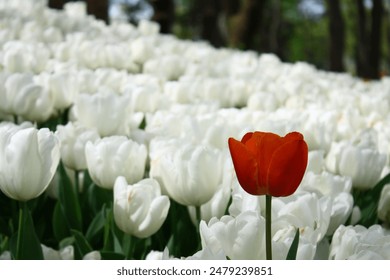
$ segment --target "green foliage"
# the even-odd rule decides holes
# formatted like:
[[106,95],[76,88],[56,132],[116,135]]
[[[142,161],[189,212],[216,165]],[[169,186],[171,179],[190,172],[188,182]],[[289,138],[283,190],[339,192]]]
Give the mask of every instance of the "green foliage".
[[73,229],[81,231],[82,229],[82,218],[80,206],[77,193],[66,173],[65,169],[62,163],[60,163],[59,166],[60,181],[59,192],[59,200],[63,214],[66,219],[67,224],[69,229]]
[[89,243],[82,233],[76,230],[71,230],[71,232],[75,240],[75,244],[74,242],[75,248],[75,259],[81,259],[87,254],[93,250],[92,246]]
[[354,201],[355,199],[355,205],[359,207],[361,211],[361,218],[358,223],[366,227],[370,227],[370,226],[378,223],[377,210],[380,197],[382,190],[385,185],[390,183],[390,174],[388,174],[377,183],[373,188],[366,191],[356,190],[353,191]]
[[19,223],[18,232],[13,235],[11,239],[10,250],[13,258],[19,260],[42,260],[43,256],[41,244],[36,234],[30,210],[26,202],[20,202],[19,219]]
[[287,255],[286,260],[296,260],[297,253],[298,249],[299,241],[300,231],[299,233],[299,228],[298,228],[295,235],[292,243],[289,250]]

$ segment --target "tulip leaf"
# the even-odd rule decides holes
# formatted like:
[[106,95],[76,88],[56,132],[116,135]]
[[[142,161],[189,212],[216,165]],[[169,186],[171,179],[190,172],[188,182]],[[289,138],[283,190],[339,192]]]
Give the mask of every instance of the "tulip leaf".
[[90,208],[95,214],[99,212],[101,208],[102,209],[103,205],[107,206],[112,204],[113,199],[113,195],[112,190],[102,189],[104,188],[99,187],[92,183],[88,188],[88,203],[90,207]]
[[299,241],[300,231],[299,233],[299,228],[298,228],[295,235],[292,243],[289,250],[287,255],[286,260],[296,260],[297,253],[298,249]]
[[361,213],[361,218],[359,222],[362,226],[369,227],[377,223],[378,223],[377,211],[380,197],[382,191],[385,185],[390,183],[390,173],[382,178],[372,189],[365,191],[360,191],[356,190],[353,192],[356,205],[360,207]]
[[81,232],[72,229],[71,232],[75,239],[75,250],[76,248],[75,255],[75,260],[77,255],[77,259],[82,259],[83,256],[92,251],[93,251],[93,248],[92,247],[87,240],[83,235]]
[[377,203],[379,199],[383,188],[384,188],[385,185],[390,183],[390,173],[384,177],[373,187],[372,191],[374,198],[377,198]]
[[103,251],[112,251],[118,253],[123,253],[123,248],[121,244],[120,240],[122,240],[123,234],[116,226],[113,217],[113,212],[111,208],[108,208],[106,212],[106,222],[104,226],[104,234],[103,247]]
[[101,233],[103,232],[104,226],[106,222],[106,210],[104,205],[103,208],[101,210],[95,217],[91,222],[89,226],[85,236],[88,241],[91,242]]
[[59,200],[61,204],[61,208],[70,228],[75,229],[81,231],[82,229],[82,218],[80,206],[78,199],[77,193],[74,189],[70,180],[65,171],[64,167],[62,163],[60,163],[59,166],[60,177],[61,177],[59,189]]
[[[172,234],[168,239],[167,246],[171,254],[178,257],[186,255],[192,255],[197,252],[197,250],[200,245],[198,243],[199,239],[196,233],[196,227],[192,222],[189,215],[188,211],[186,207],[172,200],[171,199],[171,204],[166,221],[166,223],[162,226]],[[188,242],[188,240],[195,240],[192,242]],[[183,238],[184,235],[187,238]]]
[[40,242],[36,234],[32,217],[29,209],[26,202],[21,202],[19,220],[19,225],[18,232],[11,238],[11,242],[10,247],[13,258],[21,260],[43,260],[43,254]]
[[67,225],[66,218],[63,213],[60,202],[57,202],[55,206],[52,219],[53,231],[54,237],[55,237],[57,241],[59,241],[70,235],[69,227]]
[[145,130],[146,126],[146,117],[144,114],[144,116],[141,123],[140,124],[138,128],[141,130]]
[[75,240],[74,236],[70,236],[65,238],[59,242],[59,248],[61,249],[66,247],[74,244]]

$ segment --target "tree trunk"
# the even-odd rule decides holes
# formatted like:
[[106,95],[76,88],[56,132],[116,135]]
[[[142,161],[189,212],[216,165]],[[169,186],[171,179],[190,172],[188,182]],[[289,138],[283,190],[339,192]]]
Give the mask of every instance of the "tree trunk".
[[357,76],[367,78],[368,74],[368,55],[367,57],[368,50],[366,33],[366,15],[363,0],[357,0],[356,2],[357,6],[358,16],[357,22],[358,21],[357,27],[358,27],[357,41],[356,52],[356,64]]
[[48,3],[48,7],[54,9],[63,9],[63,7],[66,1],[64,0],[49,0]]
[[234,29],[232,33],[232,42],[233,46],[240,47],[244,49],[258,49],[258,45],[255,39],[260,32],[259,28],[261,24],[262,20],[263,12],[264,5],[266,0],[244,0],[239,13],[235,18],[233,24],[235,25]]
[[154,14],[152,20],[153,20],[159,23],[160,27],[160,32],[163,33],[167,34],[168,33],[172,33],[172,28],[174,20],[175,10],[175,5],[173,0],[149,0],[152,5],[154,10]]
[[192,21],[196,27],[200,38],[209,42],[215,47],[220,47],[226,45],[226,39],[220,27],[220,20],[225,12],[223,4],[218,0],[199,0],[197,1],[193,1],[193,5],[191,10],[192,16],[191,15]]
[[105,21],[107,23],[109,22],[108,18],[108,14],[109,0],[86,0],[87,6],[87,13],[94,16],[98,19]]
[[272,3],[271,10],[272,14],[271,21],[269,29],[269,51],[271,52],[279,55],[280,51],[280,46],[279,41],[280,33],[279,31],[281,23],[281,0],[273,0]]
[[366,11],[362,0],[357,0],[358,18],[358,29],[357,52],[357,57],[356,61],[357,65],[357,76],[367,79],[378,79],[380,76],[381,42],[381,28],[383,12],[383,5],[382,0],[373,0],[373,6],[371,16],[371,29],[368,29],[366,25]]
[[370,69],[369,78],[376,79],[380,79],[380,71],[381,49],[381,40],[382,28],[383,9],[384,11],[382,0],[373,0],[372,20],[371,31],[371,42],[369,55],[370,59]]
[[329,49],[330,67],[330,71],[340,72],[344,72],[344,66],[343,61],[345,41],[345,26],[340,7],[340,0],[327,0],[329,21],[329,28],[330,44]]

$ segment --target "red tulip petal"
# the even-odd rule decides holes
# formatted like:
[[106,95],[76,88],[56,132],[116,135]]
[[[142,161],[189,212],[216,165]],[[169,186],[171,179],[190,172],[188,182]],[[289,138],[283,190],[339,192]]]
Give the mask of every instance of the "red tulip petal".
[[269,167],[267,180],[267,184],[269,187],[268,193],[273,196],[287,196],[292,194],[295,192],[303,178],[307,166],[308,156],[308,147],[301,134],[297,133],[290,133],[284,137],[284,144],[277,149],[272,156]]
[[253,132],[250,132],[246,133],[243,137],[241,141],[241,143],[245,144],[249,139],[251,139],[254,133]]
[[265,189],[261,189],[258,183],[258,168],[255,156],[254,154],[250,152],[244,144],[232,138],[229,138],[228,142],[231,155],[234,167],[236,172],[237,178],[242,188],[247,192],[253,195],[261,195],[265,194]]
[[283,138],[273,133],[255,132],[250,140],[246,141],[246,145],[251,152],[256,155],[256,160],[258,165],[259,171],[258,173],[259,177],[258,182],[259,180],[259,185],[264,187],[268,190],[267,176],[271,159],[274,153],[283,143]]

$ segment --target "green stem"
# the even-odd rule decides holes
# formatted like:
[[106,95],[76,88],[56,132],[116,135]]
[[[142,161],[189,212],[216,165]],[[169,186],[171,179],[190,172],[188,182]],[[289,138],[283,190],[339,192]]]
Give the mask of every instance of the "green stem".
[[272,260],[272,245],[271,226],[271,221],[272,201],[272,196],[270,195],[266,195],[266,218],[265,216],[266,222],[266,259],[268,260]]
[[126,254],[126,258],[127,260],[131,260],[134,259],[134,255],[135,243],[136,240],[135,239],[132,235],[128,234],[125,234],[126,243],[127,246],[125,254]]
[[200,230],[201,214],[201,206],[195,206],[196,214],[196,231],[198,242],[198,249],[197,247],[198,251],[201,247]]
[[79,189],[79,171],[75,170],[74,172],[75,186],[76,195],[78,196],[77,193],[78,195]]
[[18,232],[16,250],[16,254],[15,258],[20,261],[23,250],[22,245],[22,236],[25,229],[24,228],[25,223],[24,222],[25,218],[25,214],[27,206],[26,202],[20,202],[19,207],[19,215]]

